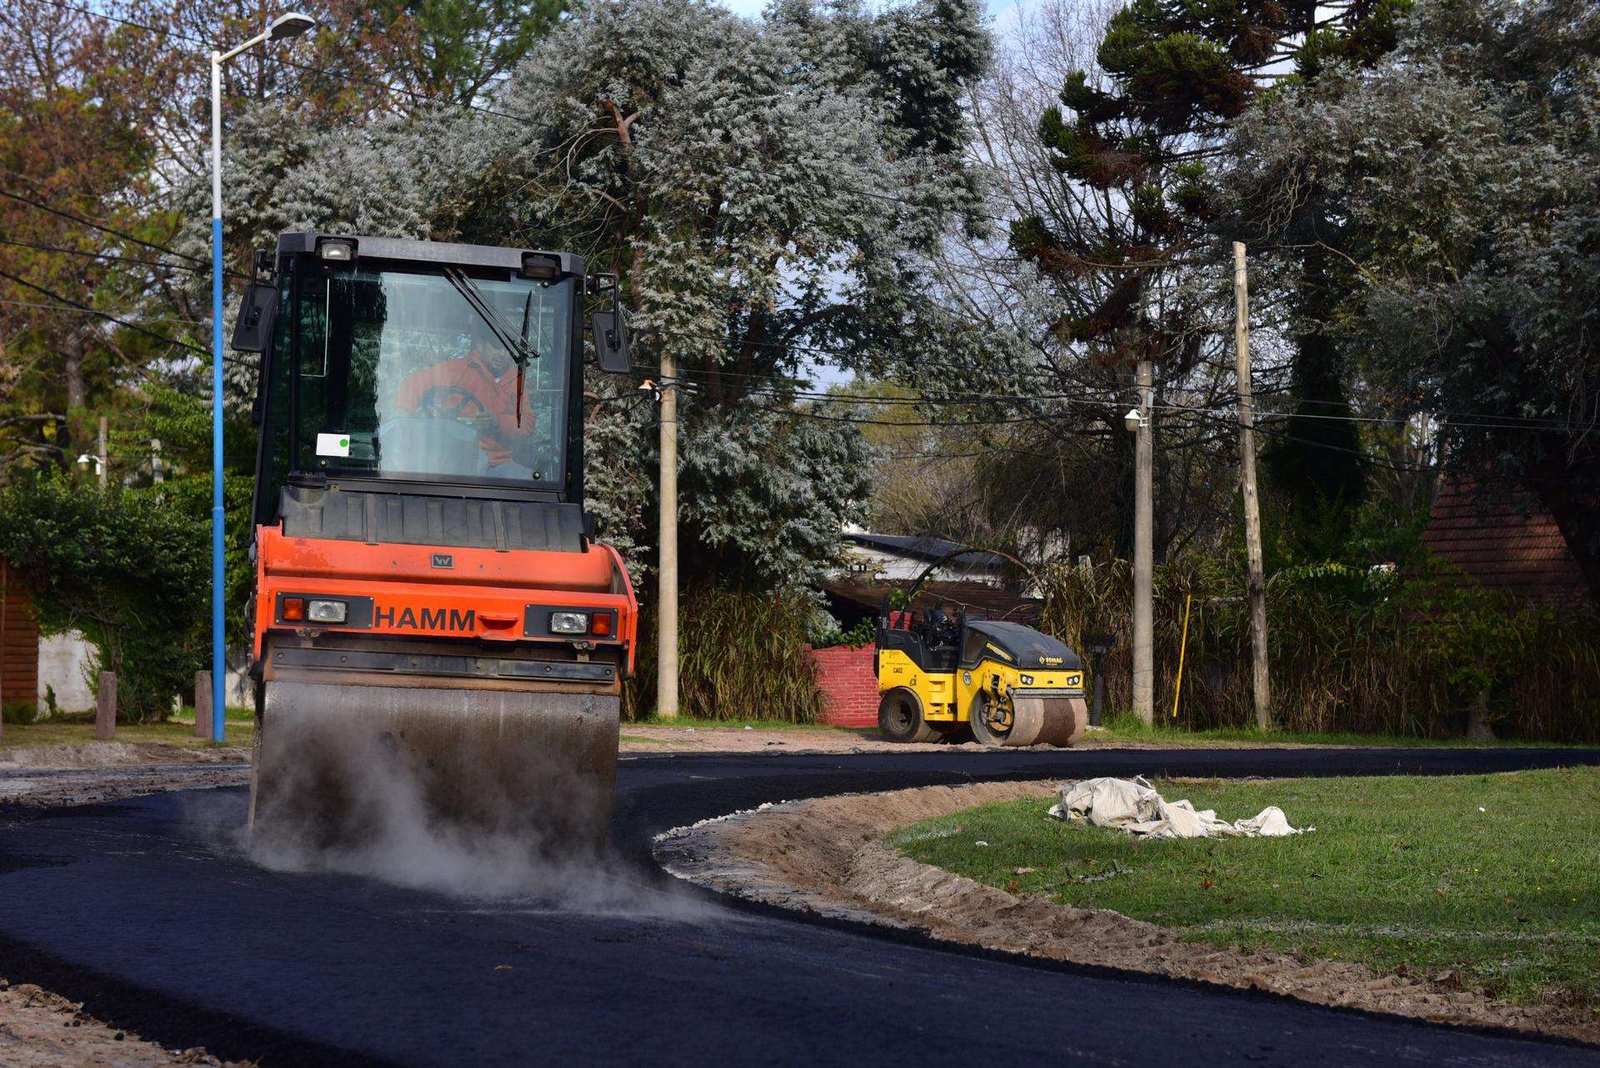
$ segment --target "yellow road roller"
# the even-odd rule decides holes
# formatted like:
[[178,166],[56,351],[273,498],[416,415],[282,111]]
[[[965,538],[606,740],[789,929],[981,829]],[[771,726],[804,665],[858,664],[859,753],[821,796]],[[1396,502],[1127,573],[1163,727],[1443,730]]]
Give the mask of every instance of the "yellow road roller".
[[1079,656],[1063,643],[1028,626],[1011,621],[968,619],[964,613],[954,617],[939,608],[917,615],[909,611],[884,613],[878,629],[875,668],[880,692],[879,729],[884,737],[895,742],[926,742],[964,739],[967,733],[986,746],[1070,745],[1081,737],[1087,723],[1083,665]]

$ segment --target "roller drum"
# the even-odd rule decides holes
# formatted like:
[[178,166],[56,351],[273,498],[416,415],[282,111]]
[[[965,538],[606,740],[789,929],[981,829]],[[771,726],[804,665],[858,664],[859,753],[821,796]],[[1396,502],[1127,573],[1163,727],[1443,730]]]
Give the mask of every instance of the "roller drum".
[[619,700],[614,694],[339,684],[280,679],[267,681],[252,777],[250,822],[255,842],[313,849],[372,842],[397,824],[425,826],[430,833],[457,829],[508,837],[540,853],[602,843],[611,809],[619,736]]
[[1007,747],[1044,744],[1069,747],[1081,738],[1087,724],[1087,705],[1083,698],[1014,696],[1012,700],[1014,724],[1003,743]]
[[1081,738],[1087,723],[1087,706],[1082,698],[1031,695],[1013,692],[1007,699],[1008,704],[991,710],[988,697],[981,694],[975,699],[970,723],[975,737],[983,745],[1001,747],[1021,747],[1039,745],[1069,746]]

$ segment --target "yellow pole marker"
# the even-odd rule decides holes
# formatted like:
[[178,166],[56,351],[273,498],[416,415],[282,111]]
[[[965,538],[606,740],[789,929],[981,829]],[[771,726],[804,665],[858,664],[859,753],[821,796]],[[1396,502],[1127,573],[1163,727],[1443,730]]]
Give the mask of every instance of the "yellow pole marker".
[[1175,686],[1171,718],[1175,720],[1178,714],[1186,650],[1187,634],[1189,628],[1190,612],[1193,591],[1186,593],[1185,607],[1180,644],[1180,656]]

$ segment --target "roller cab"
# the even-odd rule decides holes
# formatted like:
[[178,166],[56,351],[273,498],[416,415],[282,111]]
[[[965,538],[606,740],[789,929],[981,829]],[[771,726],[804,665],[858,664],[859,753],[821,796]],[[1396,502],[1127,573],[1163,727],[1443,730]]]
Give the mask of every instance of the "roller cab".
[[[261,432],[256,471],[252,672],[257,682],[258,743],[250,815],[255,832],[322,841],[361,839],[392,805],[418,801],[431,821],[463,821],[530,837],[593,832],[606,821],[616,757],[620,685],[634,668],[638,602],[618,553],[595,542],[583,502],[583,365],[587,332],[603,370],[626,370],[626,344],[614,278],[586,274],[583,259],[568,253],[314,233],[289,233],[259,263],[235,330],[235,348],[261,354],[260,388],[253,413]],[[586,302],[603,306],[585,331]]]
[[968,730],[977,741],[991,746],[1070,745],[1081,737],[1087,721],[1083,663],[1073,649],[1031,627],[1013,622],[952,617],[932,609],[916,619],[910,612],[886,612],[878,628],[875,667],[880,693],[879,727],[884,736],[894,741],[932,741],[965,737]]

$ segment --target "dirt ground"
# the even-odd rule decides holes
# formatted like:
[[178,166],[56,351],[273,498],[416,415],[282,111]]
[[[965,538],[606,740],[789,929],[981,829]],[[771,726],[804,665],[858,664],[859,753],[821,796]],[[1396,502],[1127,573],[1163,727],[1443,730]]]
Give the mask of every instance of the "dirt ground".
[[937,938],[1071,962],[1106,966],[1277,993],[1311,1002],[1421,1018],[1441,1023],[1502,1027],[1600,1042],[1600,1021],[1561,1003],[1514,1007],[1462,989],[1452,972],[1433,976],[1382,974],[1361,965],[1300,959],[1284,954],[1243,952],[1183,941],[1167,929],[1110,911],[1074,908],[1036,897],[1018,896],[910,859],[884,843],[885,836],[901,826],[979,805],[1027,797],[1050,798],[1059,784],[1052,781],[926,788],[787,803],[671,831],[657,840],[656,855],[674,875],[726,892],[805,911],[922,930]]
[[156,743],[127,743],[113,741],[68,745],[24,747],[0,751],[0,812],[7,802],[35,806],[61,806],[96,803],[167,790],[240,785],[248,782],[248,750],[232,747],[186,748]]
[[82,1006],[29,984],[13,985],[0,978],[0,1063],[10,1068],[86,1068],[90,1066],[115,1066],[119,1068],[145,1068],[153,1066],[237,1064],[241,1062],[222,1062],[200,1049],[169,1050],[102,1022],[82,1012]]

